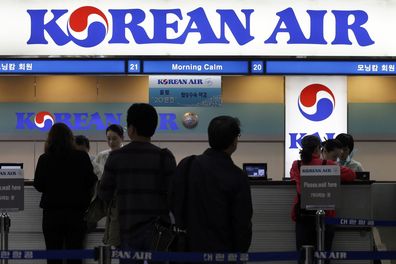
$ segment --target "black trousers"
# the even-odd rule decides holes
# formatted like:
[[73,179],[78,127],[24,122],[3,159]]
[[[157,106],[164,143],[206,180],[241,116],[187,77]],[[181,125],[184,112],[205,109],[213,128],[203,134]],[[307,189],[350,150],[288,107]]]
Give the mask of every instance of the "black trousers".
[[[84,249],[84,242],[86,234],[86,225],[83,219],[84,215],[84,211],[68,210],[43,210],[43,219],[42,226],[47,250],[77,249]],[[51,260],[47,260],[47,264],[61,264],[64,262],[60,259],[55,259]],[[65,261],[68,264],[82,264],[83,260],[73,260],[69,259]]]
[[[296,222],[295,228],[296,242],[296,247],[297,251],[301,250],[303,245],[313,245],[316,251],[317,239],[316,224],[315,220],[315,216],[302,216]],[[325,238],[324,245],[325,251],[330,251],[332,246],[333,241],[335,232],[335,227],[331,225],[325,225]],[[304,263],[302,259],[297,263],[301,264]],[[324,263],[330,263],[327,259]]]

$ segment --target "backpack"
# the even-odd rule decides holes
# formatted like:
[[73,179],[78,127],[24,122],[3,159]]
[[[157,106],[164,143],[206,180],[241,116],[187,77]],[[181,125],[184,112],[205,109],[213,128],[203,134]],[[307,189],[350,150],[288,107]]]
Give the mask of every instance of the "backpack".
[[[295,211],[296,219],[298,220],[304,217],[311,217],[316,215],[316,210],[308,210],[304,208],[301,208],[301,196],[298,192],[297,194],[297,203],[293,206],[295,207]],[[299,172],[301,168],[301,160],[298,160],[297,162],[298,168]],[[322,165],[326,165],[327,164],[327,160],[323,160],[322,163]]]

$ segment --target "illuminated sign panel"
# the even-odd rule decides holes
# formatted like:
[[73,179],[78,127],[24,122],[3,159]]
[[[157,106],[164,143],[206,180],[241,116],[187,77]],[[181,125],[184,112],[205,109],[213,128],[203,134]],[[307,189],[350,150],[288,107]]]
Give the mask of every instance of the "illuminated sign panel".
[[216,107],[221,106],[221,76],[187,75],[180,76],[176,75],[149,75],[149,103],[154,106],[167,106],[190,107],[194,106],[203,107]]
[[340,133],[345,133],[347,130],[347,81],[346,77],[316,76],[287,76],[285,84],[286,93],[285,104],[285,176],[288,177],[293,160],[300,159],[299,152],[301,148],[301,141],[304,136],[313,134],[318,136],[321,140],[333,138]]
[[240,0],[218,1],[207,0],[197,1],[187,1],[165,0],[155,1],[139,0],[135,1],[117,0],[113,1],[99,0],[64,1],[58,0],[21,1],[3,0],[0,12],[0,23],[7,26],[0,30],[0,39],[5,40],[0,43],[0,55],[16,56],[37,55],[64,55],[115,56],[119,55],[198,56],[369,56],[395,56],[396,39],[392,34],[396,18],[393,13],[396,8],[396,0],[386,1],[380,5],[373,1],[360,0],[354,1],[313,1],[309,0],[295,1],[272,1]]
[[248,74],[248,61],[199,61],[189,60],[187,61],[144,61],[143,64],[144,73],[151,74],[159,73],[170,74],[172,73],[177,74]]
[[396,63],[389,61],[319,61],[266,61],[266,73],[269,74],[327,74],[350,75],[392,75],[396,74]]
[[65,73],[79,73],[83,74],[106,73],[125,73],[125,62],[121,60],[0,60],[0,74],[31,74],[50,73],[58,74]]

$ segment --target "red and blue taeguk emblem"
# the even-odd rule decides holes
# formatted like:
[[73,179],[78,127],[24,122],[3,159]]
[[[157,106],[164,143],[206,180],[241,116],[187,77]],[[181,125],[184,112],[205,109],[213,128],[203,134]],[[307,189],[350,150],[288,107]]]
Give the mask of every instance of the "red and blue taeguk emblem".
[[34,120],[35,125],[39,128],[46,128],[47,126],[50,127],[54,124],[55,120],[53,115],[50,112],[44,111],[40,112],[39,112],[35,115]]
[[310,84],[302,90],[298,99],[298,104],[299,110],[303,116],[309,120],[314,121],[322,121],[328,118],[332,113],[335,107],[335,99],[334,95],[330,89],[324,85],[320,84]]

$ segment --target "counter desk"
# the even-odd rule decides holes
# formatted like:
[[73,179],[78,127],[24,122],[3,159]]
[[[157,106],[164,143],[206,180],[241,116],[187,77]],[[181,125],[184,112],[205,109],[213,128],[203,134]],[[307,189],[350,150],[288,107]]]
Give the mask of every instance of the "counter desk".
[[[253,207],[254,211],[253,220],[253,237],[250,251],[254,252],[263,251],[295,251],[294,223],[290,216],[291,208],[295,194],[295,188],[294,183],[287,181],[267,181],[265,182],[252,182],[251,184]],[[20,212],[9,213],[11,221],[9,237],[9,249],[45,249],[45,245],[41,227],[42,211],[39,207],[40,195],[34,188],[31,182],[25,182],[25,210]],[[358,183],[341,184],[342,195],[337,210],[337,217],[355,218],[372,219],[373,215],[372,191],[373,182],[356,182]],[[370,228],[338,228],[333,246],[334,250],[373,250],[373,245],[372,233]],[[87,247],[92,248],[101,244],[104,222],[103,220],[99,223],[97,231],[89,234],[87,240]],[[276,262],[281,264],[292,263],[294,262]],[[46,263],[43,261],[38,261],[34,263]],[[17,263],[17,261],[10,261],[10,263]],[[340,261],[334,263],[344,263]],[[355,263],[350,261],[345,263]],[[86,263],[95,263],[89,261]]]

